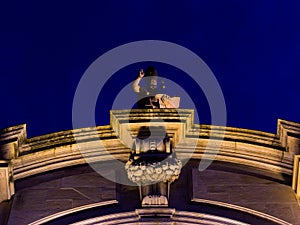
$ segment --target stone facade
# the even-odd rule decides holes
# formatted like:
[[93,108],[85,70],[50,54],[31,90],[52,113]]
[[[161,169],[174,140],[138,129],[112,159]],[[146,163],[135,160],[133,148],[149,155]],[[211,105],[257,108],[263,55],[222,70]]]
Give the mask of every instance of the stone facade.
[[[238,128],[193,124],[193,110],[177,109],[111,110],[111,124],[107,126],[94,127],[60,132],[27,139],[25,125],[14,126],[0,131],[0,201],[0,224],[92,224],[96,223],[116,224],[120,223],[137,224],[148,224],[155,221],[161,224],[210,224],[214,223],[229,224],[300,224],[300,207],[298,202],[300,194],[300,124],[279,119],[277,134]],[[139,190],[126,176],[125,164],[130,157],[140,126],[164,126],[178,158],[184,163],[179,179],[170,186],[169,206],[163,208],[149,207],[142,207]],[[199,172],[199,163],[206,163],[210,167]]]

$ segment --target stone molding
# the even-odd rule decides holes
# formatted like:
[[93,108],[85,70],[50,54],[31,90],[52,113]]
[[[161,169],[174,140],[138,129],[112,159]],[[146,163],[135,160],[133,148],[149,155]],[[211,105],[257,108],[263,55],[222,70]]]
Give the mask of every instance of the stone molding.
[[118,201],[116,200],[112,200],[108,201],[100,202],[96,203],[87,205],[85,205],[67,210],[56,213],[38,220],[31,223],[28,225],[39,225],[44,224],[55,219],[68,215],[74,213],[85,210],[89,209],[103,206],[114,205],[118,203]]
[[19,153],[19,148],[24,142],[27,138],[26,128],[26,124],[20,124],[22,125],[18,125],[10,127],[0,130],[0,159],[7,160],[13,159],[18,157]]
[[299,154],[300,154],[300,124],[295,122],[288,121],[280,119],[278,119],[277,132],[277,134],[281,143],[281,145],[285,148],[287,152],[294,155]]
[[191,199],[191,201],[197,203],[201,203],[210,204],[223,207],[229,208],[245,212],[265,219],[273,222],[277,224],[284,225],[291,225],[291,223],[289,223],[283,220],[265,213],[260,212],[252,209],[236,205],[222,202],[216,201],[210,201],[212,200],[193,198],[195,199]]
[[191,212],[182,211],[171,208],[148,208],[146,209],[138,209],[134,211],[127,212],[121,213],[117,213],[93,218],[74,223],[71,225],[78,225],[105,224],[109,225],[120,224],[135,224],[146,225],[153,224],[153,220],[149,219],[154,216],[156,217],[155,223],[167,225],[178,224],[178,225],[197,224],[201,225],[210,224],[215,224],[238,225],[246,225],[246,223],[239,221],[218,216],[203,213]]
[[[138,109],[134,110],[111,110],[111,125],[78,129],[59,132],[26,139],[26,125],[15,126],[1,130],[0,137],[0,150],[2,158],[7,157],[7,146],[13,144],[14,146],[13,150],[18,153],[13,157],[10,157],[14,172],[14,178],[19,179],[44,172],[69,166],[77,165],[86,163],[79,150],[74,137],[89,148],[89,152],[91,160],[100,161],[108,159],[107,150],[115,159],[126,162],[130,153],[131,139],[135,138],[138,127],[142,124],[144,125],[151,120],[151,124],[165,125],[167,131],[175,145],[175,150],[179,159],[184,159],[190,157],[197,159],[208,156],[216,151],[214,144],[221,146],[217,155],[216,160],[248,165],[282,174],[292,175],[293,171],[294,154],[299,152],[299,146],[300,124],[283,120],[278,120],[278,130],[277,134],[238,128],[209,125],[204,125],[194,124],[194,111],[189,109],[149,109],[145,110]],[[100,138],[104,148],[95,147]],[[190,141],[195,142],[197,140],[196,147],[189,145]],[[206,146],[209,138],[211,142],[210,146]],[[222,133],[224,133],[224,140],[220,139]],[[126,144],[126,138],[130,141]]]

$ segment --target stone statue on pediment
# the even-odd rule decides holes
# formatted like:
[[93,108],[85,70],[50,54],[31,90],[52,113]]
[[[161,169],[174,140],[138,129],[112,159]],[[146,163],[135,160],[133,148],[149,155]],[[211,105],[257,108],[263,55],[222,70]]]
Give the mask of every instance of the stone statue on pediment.
[[[144,109],[167,108],[179,108],[180,101],[180,97],[171,97],[164,93],[165,87],[164,81],[161,82],[161,87],[159,87],[159,80],[158,73],[155,67],[149,66],[145,72],[141,68],[137,77],[132,84],[132,89],[137,95],[138,101],[136,106],[140,109]],[[145,87],[140,84],[143,79],[145,82]]]

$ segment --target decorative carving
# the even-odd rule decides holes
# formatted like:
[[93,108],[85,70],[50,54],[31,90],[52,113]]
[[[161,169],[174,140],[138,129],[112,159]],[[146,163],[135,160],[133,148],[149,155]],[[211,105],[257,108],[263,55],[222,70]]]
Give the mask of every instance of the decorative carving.
[[179,178],[180,173],[182,166],[182,164],[180,160],[176,158],[175,152],[172,152],[172,147],[170,139],[166,133],[164,127],[140,127],[133,149],[132,153],[129,160],[125,166],[129,180],[139,185],[140,197],[143,206],[168,206],[168,200],[170,184]]
[[168,205],[168,201],[166,197],[164,196],[154,196],[156,195],[152,196],[151,195],[149,196],[144,197],[142,201],[142,205],[146,206],[147,205]]
[[179,178],[180,173],[182,165],[181,161],[175,158],[175,154],[171,154],[168,158],[160,162],[155,161],[155,159],[151,162],[144,161],[140,162],[140,161],[129,160],[126,164],[125,168],[127,172],[129,179],[135,183],[142,185],[160,182],[165,182],[163,183],[169,182],[171,183]]

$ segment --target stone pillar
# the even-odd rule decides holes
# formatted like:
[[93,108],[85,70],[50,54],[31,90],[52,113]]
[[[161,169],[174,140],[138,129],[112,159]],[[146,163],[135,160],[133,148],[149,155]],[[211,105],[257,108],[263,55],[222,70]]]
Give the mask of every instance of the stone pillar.
[[282,146],[286,148],[286,153],[292,155],[299,155],[300,153],[300,124],[298,123],[293,122],[279,119],[278,122],[277,130],[277,134]]
[[297,199],[300,206],[300,124],[294,122],[282,120],[278,120],[277,134],[281,143],[281,144],[284,148],[285,146],[286,152],[284,152],[284,157],[294,160],[293,171],[292,184],[292,188],[295,193]]
[[0,130],[0,202],[10,200],[15,191],[14,190],[13,171],[13,167],[11,161],[18,158],[19,153],[19,149],[26,139],[27,138],[26,129],[26,124],[19,125],[10,127]]
[[13,171],[12,167],[9,161],[5,160],[0,160],[0,202],[8,200],[10,200],[12,196],[14,193]]
[[18,153],[16,145],[16,143],[12,142],[5,144],[0,146],[0,159],[4,160],[8,160],[13,159],[18,157]]
[[294,158],[293,176],[292,187],[292,188],[294,191],[295,192],[298,203],[300,206],[300,155],[296,155]]

